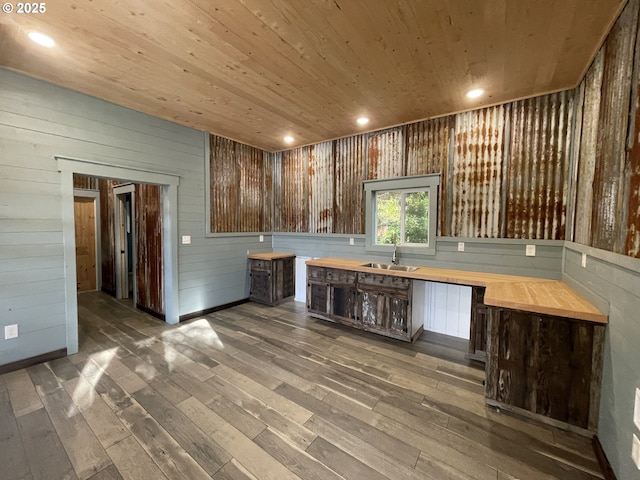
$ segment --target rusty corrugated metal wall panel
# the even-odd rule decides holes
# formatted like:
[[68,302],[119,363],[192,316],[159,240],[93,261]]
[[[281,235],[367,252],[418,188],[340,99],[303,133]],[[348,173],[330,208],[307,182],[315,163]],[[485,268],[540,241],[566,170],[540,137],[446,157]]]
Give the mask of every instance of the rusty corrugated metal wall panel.
[[408,124],[406,128],[406,141],[407,175],[441,174],[440,185],[439,218],[437,235],[449,235],[446,224],[446,210],[448,190],[447,185],[447,173],[451,133],[455,120],[453,115],[416,123]]
[[237,171],[235,148],[236,142],[210,134],[210,183],[211,221],[211,231],[214,233],[235,232],[237,227],[238,204]]
[[500,212],[502,177],[502,166],[504,155],[505,105],[501,105],[456,115],[455,120],[453,163],[449,184],[452,200],[451,224],[450,231],[452,235],[464,237],[482,237],[497,238],[500,233]]
[[638,17],[638,2],[629,2],[615,24],[604,45],[604,64],[602,86],[602,95],[600,111],[594,182],[594,190],[592,226],[592,246],[620,253],[624,250],[624,245],[626,222],[626,218],[627,199],[623,198],[625,190],[623,183],[625,181],[626,141],[630,100],[631,84]]
[[591,229],[593,205],[593,195],[597,142],[599,125],[598,121],[600,113],[601,95],[603,72],[604,51],[602,48],[596,56],[583,81],[584,87],[584,96],[582,112],[582,122],[578,156],[578,168],[575,216],[574,241],[586,245],[591,245]]
[[388,130],[367,134],[368,145],[367,158],[367,180],[385,179],[405,176],[404,153],[404,127],[399,127]]
[[277,152],[271,154],[272,169],[273,173],[272,179],[273,191],[273,208],[272,213],[273,231],[278,232],[287,231],[283,229],[281,218],[282,219],[283,198],[282,181],[283,177],[282,172],[283,168],[282,163],[283,152]]
[[162,230],[161,192],[159,185],[135,184],[135,237],[136,265],[136,278],[137,304],[160,315],[164,314],[163,273]]
[[628,154],[626,170],[628,179],[627,190],[628,205],[627,210],[626,235],[624,253],[629,256],[640,258],[640,48],[640,29],[637,34],[636,49],[634,59],[634,76],[632,80],[633,89],[629,131],[627,138]]
[[329,233],[333,232],[334,188],[335,181],[334,170],[334,156],[333,141],[321,143],[309,147],[310,153],[308,174],[309,178],[309,232],[314,233]]
[[262,150],[242,144],[236,142],[236,162],[238,173],[238,207],[237,226],[236,231],[241,232],[258,232],[262,231],[264,192],[263,154]]
[[512,103],[510,141],[510,157],[508,175],[508,186],[506,208],[506,238],[546,239],[563,240],[565,236],[567,194],[574,110],[574,97],[575,91],[571,90]]
[[115,250],[115,197],[113,193],[113,188],[118,182],[112,180],[98,179],[98,187],[100,191],[100,223],[102,282],[102,290],[110,294],[115,296],[116,292],[116,274],[115,263],[116,259]]
[[280,188],[277,209],[279,231],[286,232],[308,232],[309,179],[308,171],[309,167],[309,147],[304,147],[281,152],[280,165]]
[[85,175],[74,173],[73,176],[73,185],[75,189],[80,189],[99,190],[99,185],[97,178]]
[[270,232],[274,229],[273,224],[273,202],[274,198],[273,171],[273,154],[262,151],[263,159],[264,190],[263,194],[264,198],[263,205],[263,218],[262,231],[266,232]]
[[367,145],[365,136],[359,135],[351,137],[335,140],[335,199],[334,232],[345,234],[364,234],[364,217],[363,186]]

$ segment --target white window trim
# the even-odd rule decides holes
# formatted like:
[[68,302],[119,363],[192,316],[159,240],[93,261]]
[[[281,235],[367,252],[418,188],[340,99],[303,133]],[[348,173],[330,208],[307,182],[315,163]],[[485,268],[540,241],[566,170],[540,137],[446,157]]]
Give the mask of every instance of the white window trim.
[[389,253],[393,251],[394,245],[376,244],[376,227],[375,216],[376,192],[394,190],[429,189],[429,227],[428,246],[413,244],[401,244],[397,246],[398,253],[412,254],[435,255],[438,205],[438,189],[440,182],[440,174],[402,177],[392,179],[364,181],[365,197],[365,227],[366,251],[376,253]]

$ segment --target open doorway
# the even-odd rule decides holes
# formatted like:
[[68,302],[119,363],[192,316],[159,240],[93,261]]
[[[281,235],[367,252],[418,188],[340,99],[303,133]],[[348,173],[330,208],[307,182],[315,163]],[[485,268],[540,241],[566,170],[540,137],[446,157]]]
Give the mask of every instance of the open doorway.
[[[75,227],[74,208],[74,173],[99,179],[122,179],[142,186],[143,205],[154,204],[159,210],[159,215],[151,216],[147,214],[147,208],[143,209],[141,230],[149,241],[145,243],[153,248],[151,252],[137,252],[138,265],[145,265],[145,271],[140,273],[149,277],[156,284],[162,283],[163,287],[159,297],[153,299],[159,306],[161,302],[165,321],[173,324],[179,322],[178,299],[177,250],[177,188],[180,180],[177,175],[105,164],[95,161],[56,156],[61,178],[65,276],[65,309],[66,313],[67,353],[72,354],[78,352],[78,316]],[[150,254],[162,259],[161,267],[147,260]],[[109,286],[104,284],[104,277],[103,282],[98,288],[106,291]],[[106,207],[100,197],[100,214]],[[115,277],[111,293],[115,294]],[[139,278],[132,282],[139,287]],[[161,221],[157,222],[152,220],[159,217]],[[100,229],[105,230],[100,220]],[[104,269],[99,278],[105,275]],[[115,234],[115,228],[110,231]]]
[[136,249],[137,245],[135,227],[135,184],[126,184],[114,187],[113,192],[115,196],[114,220],[115,226],[115,257],[116,299],[130,299],[133,306],[137,305],[136,272]]

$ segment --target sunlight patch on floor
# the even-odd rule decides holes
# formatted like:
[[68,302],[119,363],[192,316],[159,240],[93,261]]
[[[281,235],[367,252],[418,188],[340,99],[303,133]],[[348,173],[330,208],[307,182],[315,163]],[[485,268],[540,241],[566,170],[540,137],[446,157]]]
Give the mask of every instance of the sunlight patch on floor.
[[74,405],[70,407],[66,414],[69,419],[79,413],[78,408],[88,408],[93,404],[95,392],[94,387],[99,381],[118,351],[120,347],[114,347],[96,353],[90,354],[89,358],[82,370],[80,378],[72,394],[72,398]]
[[178,331],[180,331],[189,337],[194,337],[212,347],[219,349],[224,349],[225,347],[223,343],[220,339],[207,319],[203,318],[189,322],[183,326],[179,327]]

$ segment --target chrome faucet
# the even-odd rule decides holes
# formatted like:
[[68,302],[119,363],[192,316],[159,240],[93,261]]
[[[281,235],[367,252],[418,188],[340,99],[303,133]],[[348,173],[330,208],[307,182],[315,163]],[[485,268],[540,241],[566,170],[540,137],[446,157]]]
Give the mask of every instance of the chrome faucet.
[[398,257],[397,254],[397,245],[395,242],[393,245],[393,252],[391,262],[396,265],[399,263]]

